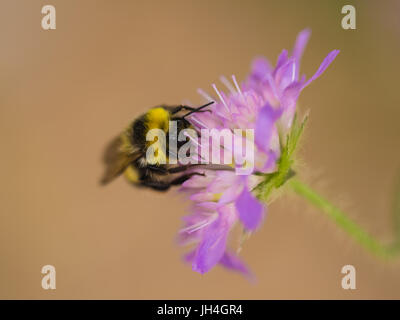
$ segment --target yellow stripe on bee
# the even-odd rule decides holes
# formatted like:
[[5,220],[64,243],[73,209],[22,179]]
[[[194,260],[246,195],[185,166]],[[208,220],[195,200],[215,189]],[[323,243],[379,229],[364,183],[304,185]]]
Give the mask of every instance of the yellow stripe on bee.
[[[149,110],[146,114],[145,122],[147,130],[155,129],[159,129],[167,133],[169,130],[169,126],[170,116],[169,112],[165,109],[161,107],[157,107]],[[152,148],[154,152],[151,156],[148,155],[147,160],[149,164],[165,164],[167,160],[167,156],[165,153],[165,148],[160,141],[156,137],[156,140],[152,141],[147,141],[148,148]]]
[[139,177],[138,172],[133,166],[129,166],[125,169],[124,174],[125,178],[129,181],[133,183],[137,183],[139,181]]
[[149,130],[152,129],[160,129],[164,131],[164,132],[168,132],[169,128],[169,125],[170,115],[168,111],[161,107],[157,107],[152,109],[147,112],[146,117],[146,125]]

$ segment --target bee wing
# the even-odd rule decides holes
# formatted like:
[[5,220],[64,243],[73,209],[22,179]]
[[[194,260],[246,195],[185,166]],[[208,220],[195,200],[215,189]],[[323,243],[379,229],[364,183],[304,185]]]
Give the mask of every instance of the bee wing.
[[134,161],[140,157],[140,151],[131,151],[129,152],[125,151],[121,148],[122,144],[121,138],[118,136],[110,142],[105,151],[103,157],[103,161],[106,167],[104,174],[100,182],[103,185],[108,183],[112,180],[118,176]]

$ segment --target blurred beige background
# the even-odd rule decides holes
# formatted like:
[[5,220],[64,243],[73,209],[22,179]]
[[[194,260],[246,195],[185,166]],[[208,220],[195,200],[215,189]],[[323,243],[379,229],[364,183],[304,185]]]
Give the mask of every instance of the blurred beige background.
[[[0,179],[0,298],[87,299],[105,298],[140,299],[179,299],[362,298],[400,298],[400,262],[384,263],[365,252],[321,213],[313,209],[295,196],[285,196],[271,205],[264,225],[244,246],[242,255],[259,279],[254,286],[240,276],[218,267],[202,277],[181,261],[182,248],[176,246],[174,238],[189,205],[174,191],[164,194],[133,188],[120,179],[104,189],[97,184],[103,168],[100,159],[104,145],[132,119],[152,105],[181,103],[185,98],[200,104],[196,91],[199,86],[207,90],[221,75],[245,77],[253,57],[262,53],[274,61],[283,48],[291,49],[298,31],[310,26],[313,33],[302,63],[302,72],[310,76],[331,49],[340,49],[341,53],[324,75],[305,90],[300,99],[303,109],[310,109],[311,118],[302,146],[303,175],[316,189],[350,212],[354,219],[383,240],[391,241],[392,229],[390,211],[395,178],[400,167],[400,111],[399,84],[400,26],[398,1],[352,1],[357,8],[357,31],[341,29],[341,7],[350,1],[242,1],[10,1],[0,3],[0,140],[2,149]],[[352,263],[357,269],[357,290],[347,292],[340,287],[341,267]],[[56,7],[57,30],[44,32],[41,27],[41,7],[49,3]],[[57,272],[57,289],[46,291],[41,288],[41,267],[47,264],[55,265]]]

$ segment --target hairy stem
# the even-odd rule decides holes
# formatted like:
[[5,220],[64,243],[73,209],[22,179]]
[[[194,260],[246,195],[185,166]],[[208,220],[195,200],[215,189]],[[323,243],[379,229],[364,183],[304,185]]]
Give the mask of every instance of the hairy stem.
[[[297,179],[293,178],[287,182],[294,191],[323,212],[329,217],[340,227],[349,234],[366,249],[377,256],[384,258],[392,258],[396,256],[400,253],[400,244],[399,246],[400,230],[396,235],[396,239],[393,244],[387,245],[382,243],[349,218],[347,214],[335,206],[308,186]],[[397,212],[395,212],[395,219],[397,222],[400,218],[400,208],[396,205]]]

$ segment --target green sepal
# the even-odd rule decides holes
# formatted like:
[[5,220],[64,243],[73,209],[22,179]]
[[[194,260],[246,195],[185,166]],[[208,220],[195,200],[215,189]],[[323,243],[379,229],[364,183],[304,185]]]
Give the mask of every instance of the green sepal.
[[288,180],[296,174],[292,169],[292,166],[294,161],[293,156],[301,136],[304,130],[308,117],[305,117],[302,122],[298,122],[297,114],[295,114],[291,128],[291,131],[287,134],[285,143],[282,143],[283,138],[280,134],[281,148],[281,155],[277,163],[277,171],[267,174],[258,174],[264,177],[263,181],[256,186],[253,190],[257,196],[262,201],[267,201],[271,193],[276,189],[282,186]]

